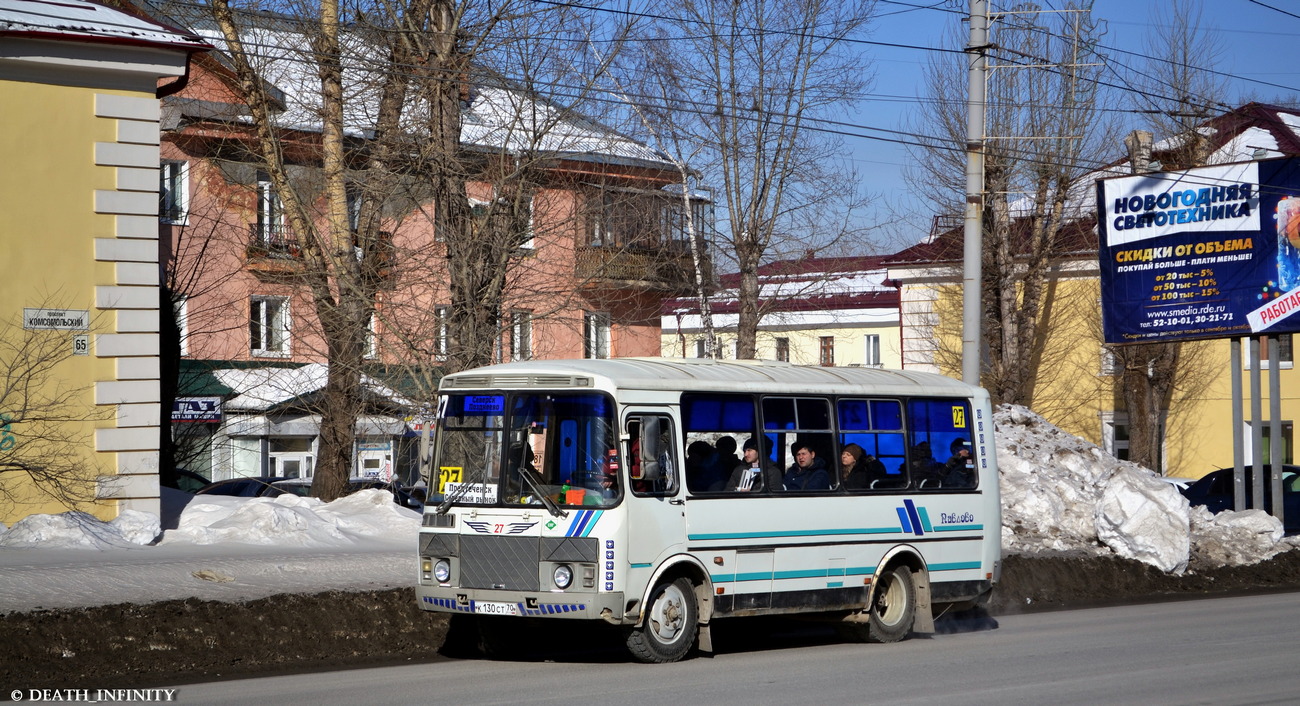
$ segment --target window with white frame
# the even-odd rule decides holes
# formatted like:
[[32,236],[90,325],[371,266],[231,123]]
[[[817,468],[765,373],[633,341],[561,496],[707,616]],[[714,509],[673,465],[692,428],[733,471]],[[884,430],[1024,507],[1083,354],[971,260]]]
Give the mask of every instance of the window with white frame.
[[864,334],[864,365],[871,367],[881,367],[882,363],[881,359],[880,338],[880,334]]
[[[1277,447],[1281,457],[1279,461],[1284,464],[1293,464],[1293,422],[1289,420],[1279,420],[1280,443]],[[1272,440],[1272,426],[1270,421],[1266,420],[1260,423],[1262,444],[1263,463],[1269,466],[1273,461],[1273,450],[1275,446]],[[1246,419],[1243,424],[1243,437],[1246,441],[1244,462],[1248,465],[1253,465],[1253,423]]]
[[1113,348],[1108,345],[1101,346],[1101,355],[1100,374],[1104,376],[1111,376],[1120,374],[1122,371],[1119,365],[1118,359]]
[[706,357],[707,353],[706,340],[701,337],[694,340],[695,358],[702,358]]
[[536,246],[536,234],[535,217],[536,195],[529,196],[527,207],[527,238],[520,247],[524,250],[533,250]]
[[285,236],[283,206],[278,193],[268,175],[264,173],[259,173],[257,183],[258,202],[257,221],[257,239],[271,250],[279,250],[288,248]]
[[510,313],[511,326],[510,339],[510,355],[512,361],[529,360],[532,356],[532,331],[531,312],[523,310],[515,310]]
[[255,297],[250,298],[250,316],[249,321],[250,343],[250,352],[255,355],[264,355],[283,356],[288,354],[289,326],[289,302],[287,297]]
[[603,312],[585,312],[584,317],[584,358],[591,358],[604,359],[610,357],[610,339],[611,331],[610,314]]
[[182,225],[186,223],[188,204],[188,163],[183,161],[163,161],[160,165],[159,216],[164,223],[178,224]]
[[363,353],[364,357],[372,359],[377,357],[377,334],[376,330],[377,320],[377,316],[372,314],[368,320],[363,344],[364,348]]
[[445,306],[436,306],[434,309],[434,355],[436,360],[445,360],[448,354],[449,324],[449,307]]
[[775,360],[782,362],[790,362],[790,347],[788,338],[781,337],[775,339]]
[[176,294],[173,300],[173,306],[174,316],[179,336],[179,354],[184,357],[189,355],[188,344],[188,296]]
[[[1276,355],[1279,369],[1289,369],[1293,367],[1292,334],[1287,333],[1261,337],[1259,349],[1260,358],[1264,361],[1262,369],[1269,369],[1271,356]],[[1254,366],[1250,354],[1250,344],[1249,339],[1242,339],[1242,347],[1243,365],[1245,369],[1250,369]]]
[[[1101,413],[1103,447],[1106,452],[1119,459],[1124,460],[1130,460],[1130,426],[1127,412],[1119,411]],[[1157,468],[1152,469],[1162,473],[1164,454],[1163,446],[1164,432],[1164,425],[1162,421],[1157,430],[1162,442],[1157,454],[1156,464]]]

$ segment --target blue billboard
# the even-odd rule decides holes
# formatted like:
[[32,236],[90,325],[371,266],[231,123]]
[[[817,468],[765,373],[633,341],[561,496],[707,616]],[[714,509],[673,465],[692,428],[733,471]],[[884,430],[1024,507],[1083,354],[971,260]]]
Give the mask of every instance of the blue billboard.
[[1099,251],[1103,327],[1106,344],[1143,343],[1282,333],[1300,331],[1300,282],[1300,160],[1288,158],[1203,167],[1180,172],[1164,172],[1099,180],[1097,187]]

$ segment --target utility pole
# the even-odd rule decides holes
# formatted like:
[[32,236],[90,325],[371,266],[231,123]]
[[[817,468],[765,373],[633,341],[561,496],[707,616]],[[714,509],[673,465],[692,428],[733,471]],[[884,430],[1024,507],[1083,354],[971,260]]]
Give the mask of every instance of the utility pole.
[[982,276],[982,247],[984,184],[984,147],[988,27],[988,0],[970,0],[970,35],[966,51],[969,60],[968,87],[966,194],[964,232],[962,378],[968,384],[979,385],[981,368]]

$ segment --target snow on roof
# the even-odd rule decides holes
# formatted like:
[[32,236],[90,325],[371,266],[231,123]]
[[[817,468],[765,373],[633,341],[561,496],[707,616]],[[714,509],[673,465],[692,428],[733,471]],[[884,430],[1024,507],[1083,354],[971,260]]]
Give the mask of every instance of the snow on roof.
[[125,43],[179,47],[190,49],[205,49],[209,46],[196,35],[112,8],[84,0],[0,0],[0,35],[10,35],[65,39],[80,41]]
[[[669,159],[644,144],[530,93],[504,79],[483,73],[470,90],[470,100],[462,115],[461,144],[490,150],[529,151],[573,159],[624,162],[670,168]],[[282,127],[314,132],[320,130],[321,95],[319,74],[303,49],[312,45],[299,33],[278,28],[289,24],[267,17],[262,24],[245,28],[241,39],[248,50],[258,52],[252,60],[266,81],[281,91],[286,109],[275,118]],[[340,38],[344,60],[345,129],[355,137],[372,135],[378,110],[379,88],[370,67],[387,61],[378,48],[351,34]],[[223,52],[229,46],[220,31],[208,22],[195,20],[195,31]],[[423,125],[428,106],[417,96],[412,96],[406,110],[410,125]]]
[[[296,368],[241,368],[213,369],[212,374],[220,382],[235,391],[236,396],[225,402],[224,408],[233,411],[261,411],[296,398],[316,392],[324,388],[328,377],[328,366],[317,362]],[[362,385],[367,391],[400,405],[416,404],[374,378],[362,374]]]

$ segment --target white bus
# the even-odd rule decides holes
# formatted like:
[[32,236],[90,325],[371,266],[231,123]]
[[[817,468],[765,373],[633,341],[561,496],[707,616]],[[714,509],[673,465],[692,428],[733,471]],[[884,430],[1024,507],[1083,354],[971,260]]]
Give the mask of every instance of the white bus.
[[999,575],[1001,514],[991,412],[986,391],[934,374],[881,369],[806,367],[782,363],[677,359],[590,359],[509,363],[449,375],[441,381],[434,467],[419,543],[421,571],[416,593],[420,608],[476,619],[488,639],[509,619],[603,621],[623,629],[633,657],[646,662],[678,661],[695,645],[711,652],[710,626],[718,619],[769,614],[815,613],[837,619],[850,639],[892,643],[912,632],[930,632],[941,609],[986,601]]

